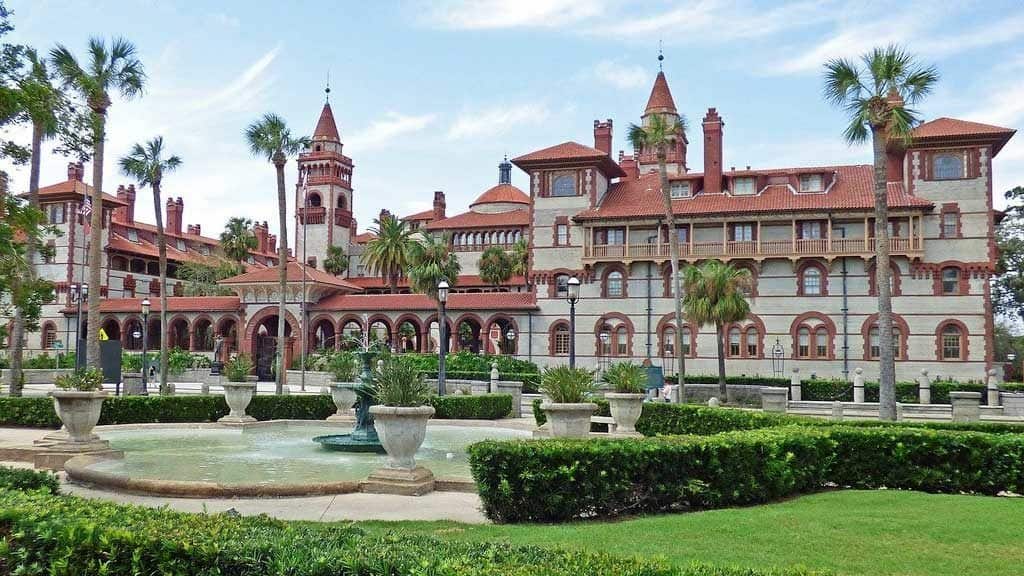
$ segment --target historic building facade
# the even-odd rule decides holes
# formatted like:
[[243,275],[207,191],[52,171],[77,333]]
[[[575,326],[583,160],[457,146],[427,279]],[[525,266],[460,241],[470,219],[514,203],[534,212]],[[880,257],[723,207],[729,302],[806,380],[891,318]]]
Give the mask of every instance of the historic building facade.
[[[597,367],[610,360],[651,361],[672,373],[676,354],[686,354],[688,372],[706,374],[716,371],[716,338],[713,327],[673,323],[668,234],[678,235],[684,266],[715,258],[751,271],[751,317],[724,330],[729,373],[771,375],[773,349],[780,349],[788,367],[799,366],[804,376],[842,377],[860,366],[871,379],[879,353],[874,279],[873,169],[869,164],[760,169],[726,167],[723,155],[726,120],[714,107],[702,120],[703,164],[700,171],[691,169],[686,133],[678,132],[667,156],[676,230],[667,230],[654,150],[612,153],[613,120],[594,121],[594,146],[569,141],[501,162],[497,185],[487,190],[462,213],[448,216],[444,192],[434,192],[432,209],[402,219],[427,234],[445,234],[463,267],[447,309],[453,348],[513,354],[547,365],[567,361],[570,338],[566,294],[569,277],[582,280],[574,343],[579,364]],[[1000,215],[992,205],[992,162],[1015,130],[940,117],[918,126],[911,144],[890,150],[888,195],[897,376],[911,380],[924,368],[946,377],[980,379],[993,362],[990,280],[996,257],[994,229]],[[371,277],[360,257],[372,234],[358,233],[353,217],[352,160],[345,155],[330,104],[324,104],[309,151],[299,156],[300,183],[296,189],[296,261],[288,267],[287,353],[298,353],[303,332],[308,349],[337,347],[366,324],[397,350],[434,351],[438,342],[437,304],[400,283],[394,295],[382,278]],[[265,357],[276,347],[277,273],[272,269],[275,241],[260,223],[260,244],[247,274],[222,282],[237,293],[233,297],[171,299],[172,319],[166,330],[172,344],[206,351],[211,334],[225,334],[232,348]],[[154,295],[152,226],[134,222],[134,187],[122,188],[107,201],[104,321],[132,349],[140,298]],[[68,181],[45,189],[43,205],[66,231],[56,242],[57,259],[42,266],[45,275],[58,283],[59,301],[48,307],[42,334],[32,335],[41,349],[54,339],[46,330],[62,330],[73,312],[66,287],[80,278],[84,232],[75,215],[83,190],[80,165],[71,166]],[[520,238],[528,243],[528,273],[492,287],[479,279],[476,261],[489,245],[511,249]],[[181,232],[181,200],[167,199],[172,261],[203,256],[217,247],[194,226]],[[664,73],[658,74],[640,122],[679,117]],[[338,279],[321,270],[330,245],[341,246],[351,258],[349,271]],[[513,164],[527,174],[530,188],[524,192],[510,183]],[[681,330],[681,350],[673,345],[676,330]]]

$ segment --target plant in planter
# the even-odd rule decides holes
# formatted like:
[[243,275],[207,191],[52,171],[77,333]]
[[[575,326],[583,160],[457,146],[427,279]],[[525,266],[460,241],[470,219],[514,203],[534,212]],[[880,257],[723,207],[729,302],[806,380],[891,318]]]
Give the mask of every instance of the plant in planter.
[[330,386],[332,399],[337,407],[336,413],[328,417],[327,421],[347,420],[349,410],[357,400],[356,388],[361,384],[357,381],[360,367],[358,359],[353,353],[346,351],[332,355],[326,366],[334,378]]
[[638,435],[634,426],[641,415],[643,404],[645,387],[647,379],[646,369],[638,364],[627,362],[621,362],[610,365],[604,373],[604,381],[612,386],[613,392],[605,393],[605,397],[609,402],[610,412],[616,424],[616,432],[627,435]]
[[540,390],[547,398],[540,408],[546,412],[552,437],[587,437],[590,429],[590,417],[597,410],[597,405],[588,401],[595,389],[594,372],[581,368],[571,368],[567,366],[560,366],[545,369],[542,376]]
[[380,440],[388,455],[387,468],[375,473],[368,479],[367,490],[374,491],[419,495],[433,490],[433,475],[429,470],[417,466],[414,456],[425,438],[427,421],[434,415],[435,409],[427,403],[432,394],[432,388],[426,383],[417,366],[398,357],[389,357],[373,375],[373,396],[377,404],[370,407]]
[[96,368],[86,368],[58,376],[55,380],[55,384],[58,389],[50,393],[54,400],[56,412],[66,428],[68,433],[67,442],[73,444],[88,444],[96,442],[99,438],[91,433],[100,418],[103,401],[108,394],[102,390],[102,373]]
[[245,354],[238,354],[227,362],[225,366],[225,373],[229,381],[222,383],[226,401],[230,409],[230,413],[217,421],[223,424],[236,425],[256,421],[253,417],[246,414],[246,410],[256,390],[256,382],[249,380],[249,374],[252,370],[253,366],[252,360]]

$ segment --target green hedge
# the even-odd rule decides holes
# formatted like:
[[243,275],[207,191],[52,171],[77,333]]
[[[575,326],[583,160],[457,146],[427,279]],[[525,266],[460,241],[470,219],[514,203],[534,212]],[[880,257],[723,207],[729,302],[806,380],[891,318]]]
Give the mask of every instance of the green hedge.
[[[546,415],[541,408],[542,403],[542,399],[534,399],[532,403],[532,409],[533,415],[538,426],[543,426],[546,422]],[[590,400],[592,402],[597,404],[598,408],[594,415],[601,416],[610,417],[610,405],[606,399],[598,397]],[[608,432],[608,424],[591,423],[591,432]]]
[[482,395],[448,395],[441,397],[436,396],[431,398],[430,403],[435,408],[436,412],[434,417],[440,419],[477,419],[494,420],[503,418],[509,415],[512,410],[513,396],[506,394],[484,394]]
[[709,436],[668,436],[635,440],[554,440],[475,443],[469,449],[471,466],[487,516],[497,522],[546,522],[645,513],[703,509],[752,504],[819,490],[831,485],[870,488],[882,487],[937,492],[995,494],[1004,490],[1019,493],[1024,489],[1024,435],[935,430],[909,427],[842,427],[785,426],[752,431],[730,432]]
[[[814,401],[853,401],[853,391],[852,382],[848,383],[840,380],[802,380],[801,385],[801,396],[803,400]],[[952,391],[973,391],[982,393],[982,404],[986,403],[986,387],[983,383],[972,382],[936,381],[931,384],[931,404],[950,404],[949,394]],[[906,403],[918,403],[919,397],[918,383],[914,382],[896,382],[896,394],[897,402]],[[879,386],[877,382],[865,382],[865,402],[879,402]]]
[[[789,386],[790,382],[788,378],[760,376],[726,376],[727,385],[773,386]],[[718,376],[705,374],[686,374],[685,379],[685,384],[718,384]],[[677,377],[674,375],[665,376],[666,382],[673,384],[677,383]]]
[[4,490],[17,490],[28,491],[41,489],[50,494],[56,494],[60,492],[59,480],[53,473],[49,472],[0,466],[0,493]]
[[793,418],[778,414],[721,408],[713,408],[696,405],[667,403],[663,402],[646,402],[636,426],[637,431],[646,436],[669,435],[711,435],[729,431],[758,429],[778,426],[791,423]]
[[577,576],[593,574],[611,574],[629,576],[793,576],[812,574],[801,569],[762,571],[697,565],[674,567],[659,559],[617,558],[607,554],[513,546],[499,543],[471,543],[394,533],[372,536],[349,524],[287,523],[262,516],[234,518],[223,514],[188,514],[160,509],[127,506],[72,497],[0,490],[0,573],[27,574],[133,576],[137,574],[262,576],[270,574],[296,576],[505,576]]

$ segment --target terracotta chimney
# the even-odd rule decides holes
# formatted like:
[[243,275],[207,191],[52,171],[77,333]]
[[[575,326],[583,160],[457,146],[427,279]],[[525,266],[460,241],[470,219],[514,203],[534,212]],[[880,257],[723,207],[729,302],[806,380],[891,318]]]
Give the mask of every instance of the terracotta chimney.
[[618,162],[623,171],[627,173],[626,180],[637,179],[639,176],[639,169],[635,157],[631,155],[626,157],[623,150],[619,150],[619,158]]
[[267,234],[267,244],[268,252],[272,252],[276,254],[277,252],[277,236],[272,234]]
[[723,162],[722,151],[724,122],[718,114],[715,108],[709,108],[703,121],[704,145],[704,191],[708,193],[720,193],[722,189],[722,180]]
[[[126,222],[126,215],[127,206],[119,206],[112,211],[112,220],[120,222]],[[119,185],[116,192],[117,199],[127,204],[127,193],[125,188],[123,185]]]
[[82,162],[70,162],[67,168],[67,172],[68,180],[72,180],[83,181],[84,173],[84,167]]
[[607,119],[604,123],[594,119],[594,148],[599,150],[610,156],[612,145],[613,123],[612,119]]
[[446,218],[446,203],[444,191],[435,191],[433,201],[433,220],[441,220]]
[[253,229],[257,242],[256,251],[262,253],[267,253],[267,237],[268,233],[267,224],[265,221],[261,223],[257,221],[254,225]]
[[168,233],[181,235],[182,229],[182,225],[183,203],[180,197],[176,199],[168,198],[166,206],[166,225]]

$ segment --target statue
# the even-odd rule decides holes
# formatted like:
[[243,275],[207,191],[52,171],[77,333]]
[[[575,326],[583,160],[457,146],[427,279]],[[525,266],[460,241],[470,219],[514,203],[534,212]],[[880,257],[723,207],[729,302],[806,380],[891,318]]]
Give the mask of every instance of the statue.
[[225,338],[219,334],[214,337],[213,356],[213,360],[211,363],[211,375],[220,375],[223,366],[222,356]]

